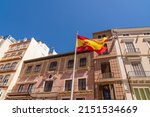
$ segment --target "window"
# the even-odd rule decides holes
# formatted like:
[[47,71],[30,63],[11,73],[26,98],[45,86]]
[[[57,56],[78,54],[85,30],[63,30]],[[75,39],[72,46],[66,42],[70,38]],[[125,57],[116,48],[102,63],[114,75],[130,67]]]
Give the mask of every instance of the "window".
[[54,81],[45,81],[44,91],[47,92],[52,90],[53,82]]
[[146,76],[146,75],[143,68],[142,64],[139,62],[133,62],[131,63],[133,70],[133,75],[136,76]]
[[73,68],[74,60],[69,60],[68,62],[68,66],[66,67],[70,68]]
[[2,81],[3,77],[3,75],[0,75],[0,81]]
[[4,68],[4,70],[9,69],[10,65],[10,63],[8,63],[4,66],[3,70]]
[[22,55],[22,53],[24,52],[20,51],[16,54],[18,55]]
[[32,92],[34,84],[29,84],[28,89],[27,91],[30,92]]
[[16,54],[17,53],[12,53],[11,56],[15,56]]
[[106,35],[104,34],[102,35],[98,35],[98,39],[100,39],[106,37]]
[[39,72],[41,68],[41,65],[36,65],[34,70],[35,72]]
[[102,38],[106,37],[106,35],[102,35]]
[[108,51],[107,44],[104,44],[104,46],[101,51],[103,55],[109,54],[108,53]]
[[144,35],[150,35],[150,33],[144,33]]
[[9,80],[10,76],[9,74],[7,75],[3,78],[3,84],[6,85]]
[[17,64],[17,62],[14,62],[13,64],[12,62],[11,69],[15,69],[15,68]]
[[100,35],[98,35],[99,40],[101,38],[103,37]]
[[49,70],[52,71],[52,70],[56,70],[57,65],[57,61],[54,61],[53,63],[52,61],[49,67]]
[[23,84],[19,86],[18,91],[19,92],[24,92],[24,85]]
[[109,85],[105,85],[102,87],[103,99],[106,100],[111,100],[111,94],[110,90]]
[[26,70],[26,73],[28,73],[32,71],[32,66],[28,66]]
[[0,67],[0,69],[3,69],[3,66],[5,65],[1,64]]
[[78,82],[78,90],[86,90],[86,79],[79,79]]
[[112,78],[111,67],[110,66],[110,62],[105,62],[101,63],[101,68],[102,78]]
[[66,80],[65,83],[65,91],[71,91],[72,84],[72,80]]
[[136,50],[133,44],[133,42],[125,42],[127,48],[127,52],[131,53],[130,52],[132,53],[137,51]]
[[123,34],[123,36],[129,36],[129,34]]
[[80,61],[80,67],[82,67],[86,66],[86,58],[81,58]]
[[146,87],[144,88],[133,88],[134,90],[133,89],[136,99],[139,100],[150,100],[150,90],[147,86],[147,89]]

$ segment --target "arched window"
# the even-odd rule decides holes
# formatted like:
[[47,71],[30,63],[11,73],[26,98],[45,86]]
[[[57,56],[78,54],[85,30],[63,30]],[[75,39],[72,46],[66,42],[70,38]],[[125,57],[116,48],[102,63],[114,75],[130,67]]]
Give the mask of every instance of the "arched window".
[[3,69],[3,66],[5,65],[1,64],[0,67],[0,69]]
[[3,84],[6,85],[9,80],[10,76],[9,74],[5,76],[3,80]]
[[14,62],[13,64],[12,62],[11,69],[15,69],[15,68],[17,64],[17,62]]
[[5,64],[5,65],[3,69],[5,70],[10,68],[10,63],[9,63]]
[[2,81],[3,77],[3,75],[0,75],[0,81]]

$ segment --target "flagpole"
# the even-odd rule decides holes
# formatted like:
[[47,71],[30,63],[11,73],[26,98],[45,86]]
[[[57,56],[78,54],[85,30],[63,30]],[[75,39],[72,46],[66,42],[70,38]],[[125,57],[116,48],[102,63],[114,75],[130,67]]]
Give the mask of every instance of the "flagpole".
[[71,92],[71,96],[70,100],[73,100],[74,98],[74,81],[75,77],[76,65],[76,61],[77,49],[76,50],[77,44],[77,37],[78,33],[77,31],[76,38],[75,51],[74,56],[74,60],[73,71],[72,84]]

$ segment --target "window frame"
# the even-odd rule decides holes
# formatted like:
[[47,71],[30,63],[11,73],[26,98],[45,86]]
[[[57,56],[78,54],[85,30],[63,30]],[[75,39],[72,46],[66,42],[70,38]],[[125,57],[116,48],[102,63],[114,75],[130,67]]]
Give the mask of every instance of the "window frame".
[[85,57],[81,58],[80,57],[80,61],[79,66],[82,67],[86,67],[87,63],[87,58]]
[[17,91],[20,93],[23,93],[24,91],[24,86],[26,85],[22,84],[20,85],[19,86]]
[[28,87],[27,92],[32,93],[30,92],[34,92],[33,91],[34,84],[29,84]]
[[[150,94],[147,94],[146,89],[148,89],[149,90],[149,93],[150,93],[150,88],[149,87],[133,87],[133,90],[136,100],[150,100]],[[139,89],[143,89],[144,92],[144,95],[142,95],[142,92],[141,92],[142,90]],[[143,99],[143,98],[146,98],[146,99]],[[135,91],[135,89],[137,90]],[[138,94],[135,94],[138,93]],[[137,92],[136,91],[137,91]],[[137,95],[138,95],[138,96]],[[144,97],[145,96],[145,97]]]
[[49,66],[49,71],[53,71],[57,69],[58,62],[56,61],[54,61],[50,63]]
[[[78,90],[81,91],[85,91],[87,86],[87,79],[85,78],[82,78],[78,79]],[[84,79],[84,83],[83,81]],[[83,86],[83,84],[84,84],[84,85]]]
[[[13,62],[10,67],[11,69],[15,69],[18,63],[19,62]],[[15,63],[15,67],[14,65]]]
[[[53,88],[53,84],[54,84],[53,80],[46,80],[44,84],[44,92],[51,92]],[[48,85],[48,83],[49,83],[49,84]]]
[[[25,72],[28,73],[32,72],[33,67],[34,66],[31,65],[27,66],[27,67]],[[28,68],[31,67],[30,69]]]
[[[34,72],[40,72],[41,70],[42,64],[37,64],[34,69]],[[38,66],[38,67],[37,68],[37,66]]]
[[69,69],[73,68],[74,64],[74,60],[73,59],[69,59],[71,60],[68,60],[67,65],[68,70]]
[[72,87],[72,80],[71,79],[69,80],[65,80],[65,91],[71,91]]
[[3,84],[6,85],[7,85],[7,84],[9,81],[9,79],[11,75],[9,74],[8,74],[4,76],[3,79]]
[[3,68],[3,70],[6,70],[10,68],[11,67],[11,63],[6,63]]

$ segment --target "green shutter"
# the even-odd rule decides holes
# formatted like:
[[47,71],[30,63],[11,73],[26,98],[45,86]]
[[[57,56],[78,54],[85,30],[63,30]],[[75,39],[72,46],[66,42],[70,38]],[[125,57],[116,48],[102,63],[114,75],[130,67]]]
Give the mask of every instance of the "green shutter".
[[147,99],[145,93],[144,94],[144,89],[143,88],[139,88],[141,94],[142,100],[146,100]]
[[150,92],[149,88],[145,88],[145,90],[148,100],[150,100]]
[[135,95],[137,100],[141,100],[140,95],[138,89],[139,88],[134,88]]

